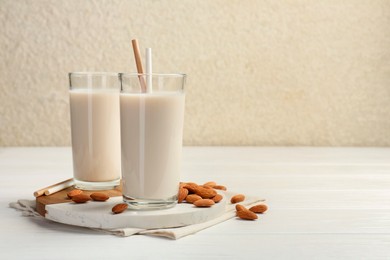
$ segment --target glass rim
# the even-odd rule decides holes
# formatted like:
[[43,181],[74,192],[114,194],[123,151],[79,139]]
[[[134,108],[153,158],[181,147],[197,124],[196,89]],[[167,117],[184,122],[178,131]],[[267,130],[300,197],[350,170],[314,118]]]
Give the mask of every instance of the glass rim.
[[78,71],[74,72],[69,72],[68,75],[71,76],[89,76],[87,75],[96,76],[119,76],[119,73],[115,72],[102,72],[96,71],[98,72],[92,71]]
[[185,77],[188,75],[184,73],[141,73],[131,72],[129,73],[119,73],[120,76],[129,77],[149,76],[160,76],[177,77]]

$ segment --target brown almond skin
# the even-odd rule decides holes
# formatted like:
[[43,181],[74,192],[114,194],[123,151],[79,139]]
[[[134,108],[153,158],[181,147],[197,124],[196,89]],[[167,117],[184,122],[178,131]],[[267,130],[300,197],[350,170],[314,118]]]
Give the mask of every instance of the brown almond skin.
[[240,204],[236,204],[235,209],[236,207],[236,211],[247,210],[247,208]]
[[193,204],[197,207],[210,207],[216,203],[213,200],[209,199],[201,199],[196,201]]
[[187,195],[186,199],[185,197],[186,202],[193,204],[195,201],[202,199],[203,198],[198,195],[194,194],[190,194],[188,195]]
[[112,212],[115,214],[119,214],[125,211],[128,207],[129,206],[125,203],[121,203],[116,205],[112,208]]
[[227,189],[225,186],[221,185],[216,185],[212,188],[219,190],[223,190],[226,191]]
[[210,181],[203,184],[204,187],[212,187],[212,188],[217,185],[216,182],[212,181]]
[[183,201],[187,196],[189,192],[188,189],[184,188],[180,188],[179,190],[178,197],[178,203],[182,203]]
[[231,203],[233,204],[241,202],[245,200],[245,195],[241,194],[236,194],[238,195],[234,195],[231,199]]
[[85,194],[78,194],[80,195],[76,195],[72,197],[72,201],[74,201],[76,203],[84,203],[92,199],[91,198],[91,197]]
[[258,218],[258,216],[253,212],[249,210],[245,209],[246,210],[241,210],[236,212],[236,215],[240,218],[246,220],[254,220]]
[[191,182],[187,182],[189,183],[185,183],[183,187],[184,188],[186,188],[189,192],[189,194],[191,194],[195,193],[195,191],[198,187],[200,185],[196,185],[198,184]]
[[109,199],[109,196],[107,194],[100,192],[95,192],[91,194],[90,193],[90,198],[91,196],[92,200],[97,201],[105,201]]
[[196,194],[200,196],[204,199],[208,199],[212,198],[217,195],[217,193],[214,189],[210,188],[205,188],[200,186],[199,185],[195,191],[195,195]]
[[255,213],[261,213],[259,214],[263,213],[268,210],[268,206],[264,204],[260,204],[253,206],[250,208],[249,209],[249,210]]
[[216,203],[220,202],[223,198],[223,196],[219,194],[216,195],[211,199]]
[[74,189],[70,191],[67,193],[68,198],[73,199],[71,198],[75,196],[83,193],[83,191],[78,189]]

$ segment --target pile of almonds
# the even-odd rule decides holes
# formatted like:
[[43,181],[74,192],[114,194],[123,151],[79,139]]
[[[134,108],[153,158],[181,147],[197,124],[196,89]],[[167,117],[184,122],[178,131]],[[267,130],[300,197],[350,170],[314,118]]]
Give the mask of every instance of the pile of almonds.
[[100,192],[95,192],[89,195],[85,194],[82,190],[74,189],[67,193],[68,198],[70,198],[73,202],[78,203],[84,203],[92,199],[92,200],[97,201],[105,201],[109,199],[109,196],[104,193]]
[[[223,195],[218,194],[216,190],[222,190],[226,191],[228,189],[222,185],[217,185],[215,182],[211,181],[201,185],[191,182],[184,183],[180,183],[180,186],[178,196],[178,203],[186,202],[194,204],[197,207],[210,207],[219,202],[223,199]],[[236,215],[240,218],[246,220],[254,220],[259,217],[255,214],[264,213],[268,209],[267,205],[263,204],[259,204],[252,207],[248,209],[240,204],[236,204]],[[245,201],[245,195],[241,194],[237,194],[232,197],[230,202],[234,204]]]
[[[226,186],[216,184],[218,183],[211,181],[201,185],[199,185],[193,182],[181,182],[180,185],[178,195],[178,203],[184,203],[182,202],[190,203],[197,207],[211,207],[222,200],[223,196],[216,191],[219,190],[227,190]],[[269,208],[264,204],[255,205],[248,209],[244,206],[238,203],[245,201],[245,195],[241,194],[237,194],[232,197],[230,202],[236,205],[236,216],[245,220],[254,220],[259,217],[255,214],[263,213]],[[74,203],[85,203],[90,200],[99,201],[106,201],[110,198],[107,194],[100,192],[95,192],[89,195],[85,194],[82,190],[74,189],[67,193],[67,195]],[[125,203],[116,204],[112,209],[112,213],[117,214],[124,212],[129,206]]]
[[208,182],[202,185],[199,185],[193,182],[188,182],[186,183],[180,183],[178,195],[178,203],[182,203],[184,201],[192,204],[198,207],[210,207],[219,202],[223,199],[222,195],[218,194],[216,190],[226,190],[226,186],[218,185],[214,182]]
[[[108,200],[109,198],[110,197],[106,194],[101,192],[96,192],[92,193],[89,195],[85,194],[82,190],[77,189],[73,189],[67,193],[68,198],[70,198],[73,202],[78,203],[86,203],[86,202],[91,200],[103,202]],[[124,212],[128,207],[129,206],[125,203],[121,203],[116,205],[111,209],[114,214],[118,214]]]

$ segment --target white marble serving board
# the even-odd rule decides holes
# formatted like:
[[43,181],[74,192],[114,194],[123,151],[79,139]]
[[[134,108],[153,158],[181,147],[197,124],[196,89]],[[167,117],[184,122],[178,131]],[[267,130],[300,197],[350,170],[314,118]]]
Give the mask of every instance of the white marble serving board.
[[111,197],[107,202],[101,202],[91,201],[81,204],[77,204],[73,202],[47,205],[45,217],[53,221],[66,224],[92,228],[111,229],[131,227],[148,229],[157,228],[161,228],[178,227],[205,222],[215,218],[223,214],[226,208],[226,198],[209,208],[198,208],[191,204],[185,203],[181,203],[172,208],[159,210],[144,211],[128,210],[120,214],[113,214],[111,211],[112,207],[119,203],[123,202],[121,195],[116,197]]

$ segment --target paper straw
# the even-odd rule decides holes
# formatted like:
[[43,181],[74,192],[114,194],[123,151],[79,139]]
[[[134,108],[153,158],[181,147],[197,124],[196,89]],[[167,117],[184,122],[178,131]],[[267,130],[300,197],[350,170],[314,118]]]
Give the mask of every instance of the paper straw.
[[37,197],[44,195],[49,195],[67,188],[73,185],[74,183],[73,178],[66,180],[49,186],[34,192],[34,196]]
[[[137,39],[133,39],[132,42],[134,54],[135,59],[136,63],[137,70],[139,74],[142,74],[144,73],[142,65],[141,57],[138,44],[138,40]],[[146,92],[146,85],[145,80],[142,75],[140,75],[139,78],[140,83],[142,92]]]
[[150,93],[152,92],[152,56],[152,49],[150,48],[146,48],[146,56],[145,54],[146,60],[146,80],[147,92]]

